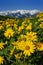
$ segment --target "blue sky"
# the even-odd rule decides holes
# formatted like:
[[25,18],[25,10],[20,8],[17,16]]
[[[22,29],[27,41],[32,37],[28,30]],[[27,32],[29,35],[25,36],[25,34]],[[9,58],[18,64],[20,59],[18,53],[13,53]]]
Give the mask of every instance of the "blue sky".
[[0,11],[5,10],[14,10],[23,9],[26,10],[24,9],[28,10],[35,9],[43,10],[43,0],[0,0]]

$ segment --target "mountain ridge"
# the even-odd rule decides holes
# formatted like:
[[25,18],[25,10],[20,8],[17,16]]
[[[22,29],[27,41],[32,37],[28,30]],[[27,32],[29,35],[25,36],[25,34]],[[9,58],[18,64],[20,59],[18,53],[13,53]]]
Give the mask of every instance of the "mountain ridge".
[[9,16],[19,18],[21,18],[24,17],[22,18],[34,16],[38,13],[41,11],[39,10],[14,10],[10,11],[11,10],[7,11],[0,11],[0,15],[5,16]]

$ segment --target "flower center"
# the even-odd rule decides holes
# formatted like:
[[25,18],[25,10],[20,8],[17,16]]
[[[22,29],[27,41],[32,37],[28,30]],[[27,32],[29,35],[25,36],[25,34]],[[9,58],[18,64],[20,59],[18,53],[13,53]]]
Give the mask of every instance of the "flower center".
[[29,35],[29,39],[30,38],[33,36]]
[[10,31],[9,33],[9,37],[11,35]]
[[41,44],[38,44],[38,47],[41,48]]
[[25,49],[28,50],[31,48],[28,46],[26,46]]
[[23,40],[21,39],[17,40],[20,42]]

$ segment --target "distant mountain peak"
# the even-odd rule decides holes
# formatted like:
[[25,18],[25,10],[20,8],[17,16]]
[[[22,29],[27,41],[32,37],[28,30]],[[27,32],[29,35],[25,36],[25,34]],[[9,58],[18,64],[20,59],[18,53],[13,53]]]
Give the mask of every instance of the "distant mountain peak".
[[32,16],[40,12],[40,10],[15,10],[9,11],[11,10],[7,11],[0,11],[0,15],[5,16],[9,16],[18,18],[21,17],[27,17]]

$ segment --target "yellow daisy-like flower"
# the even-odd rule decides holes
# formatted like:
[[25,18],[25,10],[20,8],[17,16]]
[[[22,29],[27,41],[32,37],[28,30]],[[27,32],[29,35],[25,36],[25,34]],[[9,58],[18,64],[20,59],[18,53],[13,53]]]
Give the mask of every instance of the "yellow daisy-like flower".
[[43,28],[43,22],[41,22],[41,25],[40,23],[39,28]]
[[38,42],[36,46],[39,51],[43,51],[43,43],[39,42]]
[[21,32],[23,28],[24,30],[24,27],[23,26],[19,26],[19,27],[18,31]]
[[32,23],[28,23],[30,24],[26,27],[26,30],[30,30],[31,32],[32,27]]
[[14,28],[17,28],[17,24],[15,22],[14,24]]
[[26,21],[23,21],[22,24],[22,26],[25,26]]
[[10,38],[12,35],[13,37],[14,31],[10,28],[9,28],[5,31],[4,36]]
[[24,52],[23,53],[26,57],[27,55],[30,56],[32,52],[33,54],[34,52],[36,47],[35,46],[33,43],[34,42],[28,41],[20,41],[20,43],[19,41],[15,47],[17,47],[15,48],[20,50]]
[[20,59],[22,55],[22,51],[21,53],[18,53],[14,55],[16,59]]
[[13,44],[14,48],[18,49],[18,44],[19,46],[18,42],[19,41],[11,43]]
[[6,20],[5,25],[8,25],[10,23],[7,21]]
[[4,46],[5,44],[1,42],[0,45],[0,49],[4,48]]
[[5,26],[7,27],[5,28],[9,28],[11,25],[11,24],[9,24]]
[[13,55],[14,51],[14,48],[10,50],[10,55]]
[[25,41],[22,41],[18,42],[18,48],[19,50],[24,51]]
[[12,43],[14,47],[15,48],[23,51],[24,50],[24,46],[25,42],[23,41],[18,41],[13,43]]
[[0,55],[0,64],[3,64],[4,58],[5,57],[1,57]]
[[3,27],[2,24],[1,26],[0,24],[0,31]]
[[28,33],[27,31],[27,34],[25,36],[26,40],[37,41],[38,39],[36,34],[38,34],[36,32],[32,32]]
[[30,41],[26,41],[24,46],[24,50],[23,54],[26,56],[30,56],[32,52],[33,54],[36,48],[34,44],[32,44],[34,43]]
[[39,17],[39,18],[43,17],[43,12],[41,12],[35,17]]
[[42,17],[37,20],[39,21],[43,21],[43,17]]

